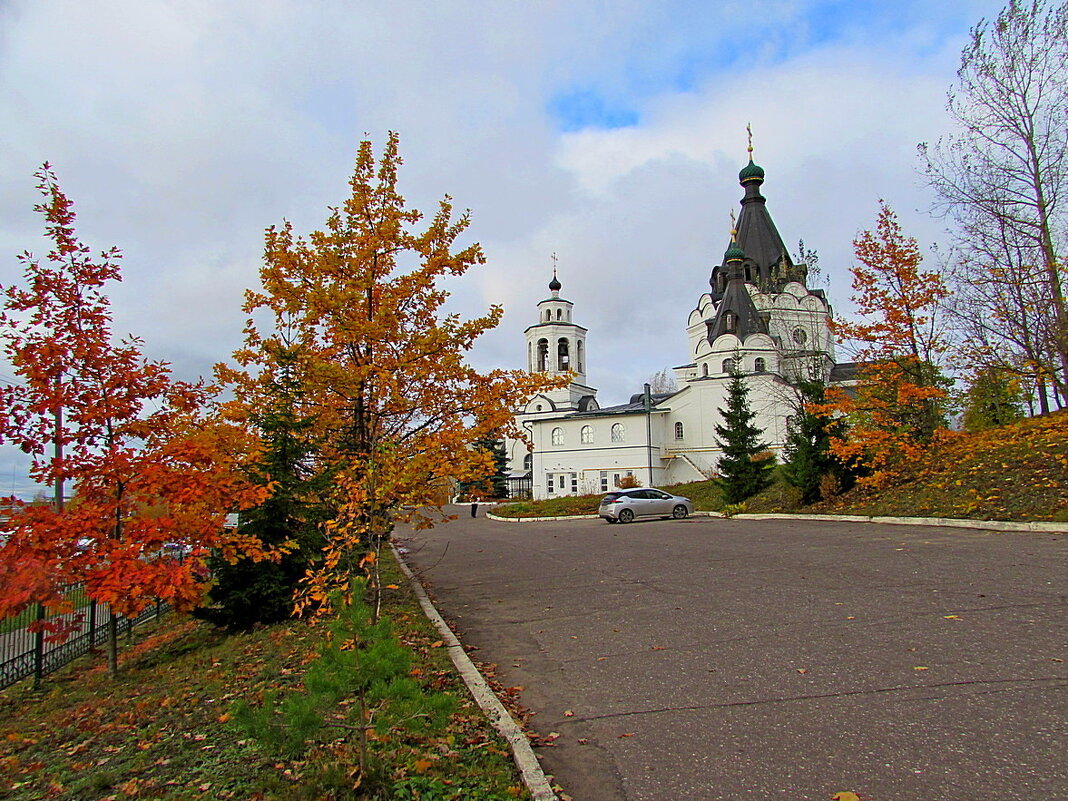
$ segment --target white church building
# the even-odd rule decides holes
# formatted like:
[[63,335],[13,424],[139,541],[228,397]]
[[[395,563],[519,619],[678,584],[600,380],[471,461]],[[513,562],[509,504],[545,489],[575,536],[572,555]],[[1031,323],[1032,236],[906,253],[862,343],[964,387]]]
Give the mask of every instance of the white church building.
[[526,329],[527,370],[558,375],[573,374],[569,385],[531,398],[516,418],[533,443],[532,451],[520,440],[507,441],[511,492],[539,498],[607,492],[626,476],[633,476],[641,486],[665,486],[712,477],[721,454],[714,428],[723,423],[718,409],[726,407],[727,386],[733,372],[740,372],[749,385],[749,403],[771,449],[780,454],[797,402],[791,383],[804,376],[832,383],[851,381],[856,366],[835,363],[834,342],[828,326],[832,311],[823,290],[806,287],[807,265],[793,263],[760,195],[765,171],[750,159],[738,176],[744,192],[740,213],[721,264],[712,268],[709,290],[700,295],[686,322],[689,345],[688,361],[673,369],[679,390],[655,395],[646,390],[622,405],[599,407],[595,389],[586,385],[587,330],[574,320],[574,304],[560,295],[562,286],[554,271],[549,297],[537,303],[537,321]]

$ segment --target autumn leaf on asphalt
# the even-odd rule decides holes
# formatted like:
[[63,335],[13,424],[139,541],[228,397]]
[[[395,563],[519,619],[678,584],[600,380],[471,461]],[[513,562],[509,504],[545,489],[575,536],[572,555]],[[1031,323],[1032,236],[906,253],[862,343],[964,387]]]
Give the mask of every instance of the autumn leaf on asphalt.
[[807,668],[798,668],[797,671],[800,674],[805,674],[809,671],[808,670]]
[[944,619],[951,620],[961,619],[958,615],[952,614],[950,615],[943,615]]
[[831,797],[833,801],[861,801],[860,796],[853,792],[849,791],[843,791],[837,793]]
[[565,717],[571,717],[575,716],[573,711],[569,709],[570,710],[565,710],[563,714],[564,714]]
[[915,666],[913,669],[916,671],[924,671],[929,670],[929,668],[925,666]]

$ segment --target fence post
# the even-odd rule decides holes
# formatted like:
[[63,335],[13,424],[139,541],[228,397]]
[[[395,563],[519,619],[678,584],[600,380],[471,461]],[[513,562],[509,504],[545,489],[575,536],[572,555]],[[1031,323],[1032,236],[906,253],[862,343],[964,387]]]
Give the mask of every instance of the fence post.
[[97,604],[95,599],[91,599],[89,613],[89,646],[91,651],[95,647],[96,639],[96,618]]
[[[43,673],[44,639],[44,630],[39,628],[34,634],[34,675],[33,690],[40,690]],[[45,618],[45,608],[43,604],[37,602],[36,607],[36,621],[43,622]]]
[[162,604],[161,600],[158,596],[156,599],[156,609],[155,616],[158,623],[162,613]]

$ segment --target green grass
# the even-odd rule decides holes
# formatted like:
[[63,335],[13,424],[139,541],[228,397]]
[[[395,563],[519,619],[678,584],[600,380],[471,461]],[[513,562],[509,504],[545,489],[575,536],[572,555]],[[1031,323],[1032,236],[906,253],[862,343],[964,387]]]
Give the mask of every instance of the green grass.
[[384,608],[401,640],[416,656],[414,673],[425,686],[456,695],[457,709],[444,733],[420,737],[399,736],[371,743],[386,784],[393,784],[393,794],[374,796],[350,789],[355,780],[351,750],[341,741],[317,742],[296,760],[272,759],[234,725],[229,712],[238,698],[257,703],[267,689],[298,687],[307,661],[313,656],[322,629],[294,621],[241,634],[229,634],[204,623],[182,618],[144,626],[121,657],[122,675],[114,682],[108,679],[100,656],[86,657],[48,678],[42,693],[35,695],[27,681],[0,693],[0,787],[10,788],[4,798],[25,801],[45,798],[84,801],[95,799],[264,799],[419,798],[428,801],[475,798],[491,801],[530,797],[519,781],[506,746],[470,699],[434,629],[428,623],[392,558],[383,562],[384,579],[398,588],[386,590]]

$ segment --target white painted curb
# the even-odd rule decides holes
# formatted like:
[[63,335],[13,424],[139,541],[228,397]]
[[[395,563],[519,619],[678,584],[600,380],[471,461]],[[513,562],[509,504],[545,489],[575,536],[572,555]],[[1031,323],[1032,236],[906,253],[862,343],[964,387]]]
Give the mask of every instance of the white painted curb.
[[438,630],[447,647],[452,660],[472,695],[496,729],[510,744],[515,762],[529,791],[535,801],[558,801],[558,797],[551,787],[525,735],[465,652],[460,642],[433,605],[421,584],[407,565],[395,544],[391,544],[394,555],[403,572],[407,576],[424,612]]
[[[1068,533],[1068,523],[1052,522],[1038,522],[993,521],[951,518],[923,518],[845,515],[796,514],[783,513],[747,514],[735,514],[732,518],[758,520],[804,520],[813,521],[879,523],[883,524],[967,528],[984,530],[1056,533]],[[517,518],[503,517],[487,512],[486,518],[500,522],[521,523],[590,519],[596,519],[598,515],[584,515],[545,517],[529,517]],[[725,517],[721,513],[697,511],[690,516]]]

